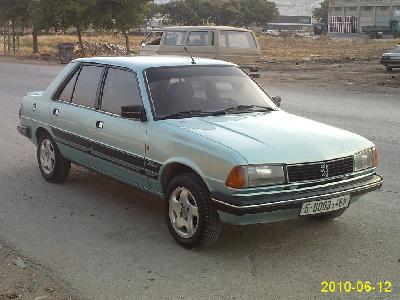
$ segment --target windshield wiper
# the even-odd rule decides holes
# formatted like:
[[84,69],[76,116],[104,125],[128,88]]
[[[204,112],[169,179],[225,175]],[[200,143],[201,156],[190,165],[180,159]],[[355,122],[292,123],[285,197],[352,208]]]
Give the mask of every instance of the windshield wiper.
[[164,116],[159,119],[166,119],[181,118],[195,116],[201,116],[208,115],[212,114],[209,112],[205,112],[201,110],[190,110],[188,111],[184,111],[175,113],[165,116]]
[[276,111],[273,108],[259,105],[240,105],[232,107],[231,107],[221,110],[213,112],[213,115],[224,114],[231,112],[245,112],[249,111],[253,112],[266,111]]

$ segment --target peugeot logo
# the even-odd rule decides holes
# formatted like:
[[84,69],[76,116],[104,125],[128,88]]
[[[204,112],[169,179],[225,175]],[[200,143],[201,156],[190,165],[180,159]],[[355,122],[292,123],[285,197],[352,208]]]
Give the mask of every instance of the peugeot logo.
[[322,177],[324,178],[328,178],[329,176],[329,168],[327,164],[321,164],[320,168],[321,174]]

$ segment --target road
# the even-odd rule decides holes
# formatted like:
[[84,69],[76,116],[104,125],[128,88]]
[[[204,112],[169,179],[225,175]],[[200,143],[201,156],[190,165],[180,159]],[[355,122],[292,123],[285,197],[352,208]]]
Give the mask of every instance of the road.
[[[287,111],[350,130],[369,138],[377,144],[380,155],[380,171],[386,180],[382,190],[367,195],[338,220],[322,224],[304,219],[270,224],[253,225],[244,227],[224,225],[219,242],[211,249],[191,252],[180,247],[172,240],[164,223],[162,206],[158,200],[115,181],[75,166],[65,184],[55,185],[47,183],[41,178],[37,165],[34,145],[16,132],[17,113],[21,97],[28,91],[44,89],[62,67],[34,64],[12,64],[0,61],[0,240],[41,264],[55,276],[63,280],[77,298],[90,299],[321,299],[321,282],[325,280],[346,281],[368,280],[374,283],[383,280],[391,280],[395,285],[393,293],[384,296],[395,299],[400,296],[400,207],[399,203],[400,183],[400,99],[398,94],[378,94],[346,91],[341,89],[319,89],[304,85],[282,85],[262,78],[262,84],[274,95],[282,95],[283,108]],[[341,297],[336,293],[326,298]],[[363,296],[374,298],[377,293]],[[353,293],[352,299],[362,296]]]

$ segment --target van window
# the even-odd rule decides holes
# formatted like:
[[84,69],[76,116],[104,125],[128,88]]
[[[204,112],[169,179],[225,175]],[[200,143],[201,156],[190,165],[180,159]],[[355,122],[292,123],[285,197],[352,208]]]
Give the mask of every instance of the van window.
[[131,72],[123,70],[110,68],[107,73],[107,77],[104,84],[102,99],[101,104],[101,110],[114,114],[121,115],[121,106],[142,105],[138,84],[135,75]]
[[92,66],[84,65],[81,70],[78,77],[72,99],[72,102],[86,107],[94,107],[96,99],[98,89],[103,70],[105,68],[98,66]]
[[163,32],[151,32],[147,37],[145,41],[145,44],[148,45],[159,45],[161,44],[161,40],[163,35]]
[[180,46],[184,45],[184,41],[186,34],[187,33],[182,31],[179,31],[175,32],[167,32],[166,35],[165,41],[165,45],[170,46]]
[[187,43],[188,46],[208,46],[209,44],[209,35],[208,31],[192,31],[194,32],[190,32]]
[[220,46],[223,48],[237,48],[244,49],[253,48],[251,49],[257,48],[257,46],[253,35],[251,32],[239,31],[221,31],[220,34]]

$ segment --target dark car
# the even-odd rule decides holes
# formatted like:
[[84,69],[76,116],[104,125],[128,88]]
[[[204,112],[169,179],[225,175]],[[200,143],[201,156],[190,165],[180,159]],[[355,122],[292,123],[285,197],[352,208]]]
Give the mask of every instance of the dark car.
[[392,71],[393,68],[400,68],[400,45],[397,45],[386,53],[383,54],[381,58],[380,63],[385,66],[387,71]]

